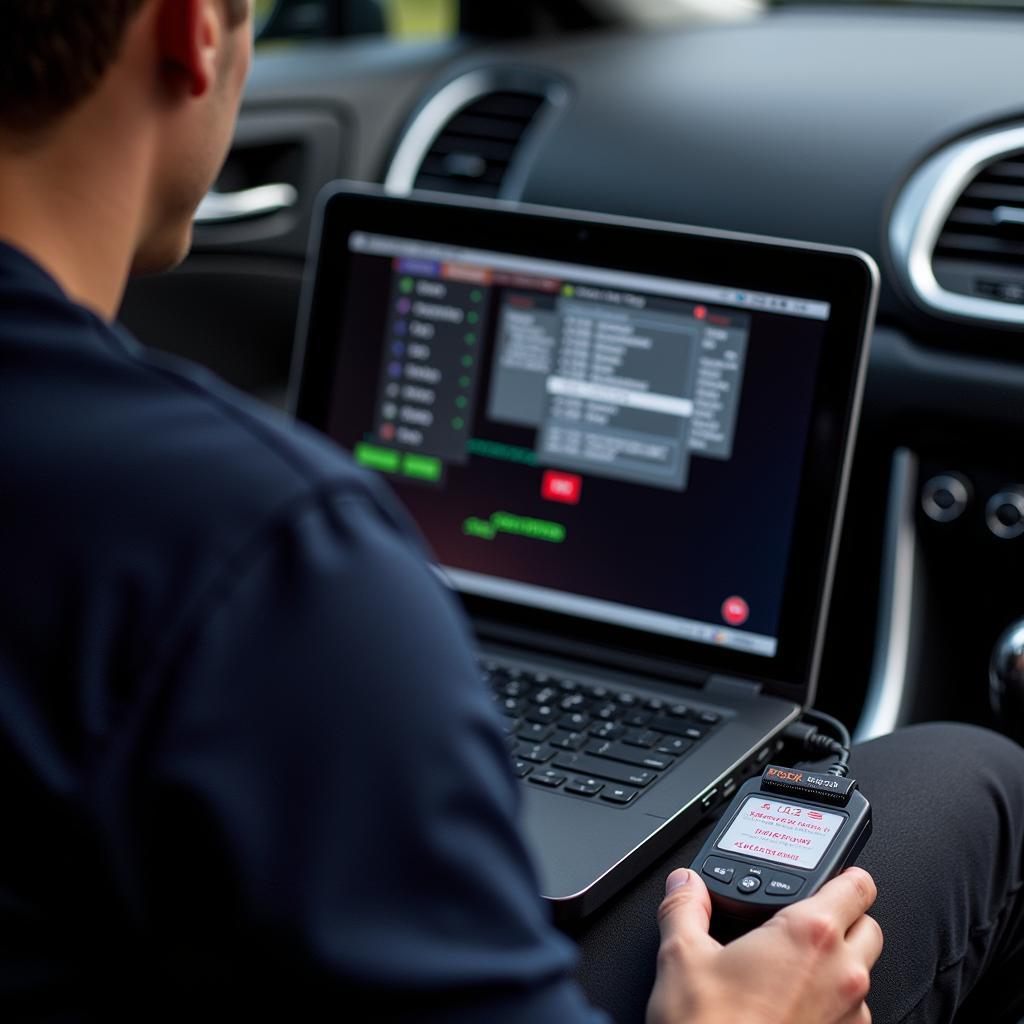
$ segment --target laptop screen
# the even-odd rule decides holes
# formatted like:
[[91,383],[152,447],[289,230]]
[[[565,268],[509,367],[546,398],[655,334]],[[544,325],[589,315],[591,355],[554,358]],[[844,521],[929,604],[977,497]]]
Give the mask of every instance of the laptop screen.
[[761,291],[708,275],[652,273],[624,260],[620,267],[562,258],[541,246],[504,246],[456,241],[446,232],[377,230],[357,224],[331,237],[333,273],[345,281],[331,359],[316,365],[326,377],[316,424],[350,451],[359,463],[386,478],[417,522],[449,583],[464,595],[531,612],[533,622],[578,620],[590,623],[596,636],[607,626],[658,641],[683,641],[769,665],[779,652],[808,445],[821,395],[821,363],[834,305],[820,291]]

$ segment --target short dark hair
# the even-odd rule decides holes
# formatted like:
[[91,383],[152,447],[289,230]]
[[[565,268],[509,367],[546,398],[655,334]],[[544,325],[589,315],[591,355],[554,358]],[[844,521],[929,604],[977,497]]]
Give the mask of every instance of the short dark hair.
[[[28,131],[44,127],[90,94],[118,55],[128,22],[150,0],[7,0],[0,15],[0,125]],[[246,17],[249,0],[226,0],[231,22],[236,24]]]

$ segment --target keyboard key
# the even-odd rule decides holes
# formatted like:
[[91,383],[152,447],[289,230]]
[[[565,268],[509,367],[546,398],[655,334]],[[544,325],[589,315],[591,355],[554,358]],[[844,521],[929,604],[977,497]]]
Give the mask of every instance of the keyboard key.
[[521,720],[517,718],[506,716],[502,716],[501,721],[503,731],[507,734],[515,733],[521,724]]
[[720,716],[716,713],[704,711],[698,715],[698,720],[703,724],[710,726],[717,724],[720,720]]
[[583,695],[578,693],[572,693],[562,699],[559,705],[564,711],[570,712],[583,710],[587,707],[589,703]]
[[550,705],[542,705],[529,710],[526,714],[527,721],[535,723],[546,724],[552,724],[557,721],[560,713],[556,708]]
[[550,760],[556,753],[555,749],[548,744],[535,744],[521,743],[516,749],[515,753],[519,759],[531,762],[537,764],[543,764]]
[[625,744],[612,741],[591,741],[586,747],[584,752],[591,755],[609,758],[627,764],[651,769],[657,771],[663,771],[673,764],[675,759],[667,755],[643,751]]
[[685,752],[693,746],[693,741],[685,738],[673,736],[662,737],[662,740],[655,746],[658,752],[677,756]]
[[626,731],[622,738],[622,742],[641,748],[651,748],[656,746],[663,738],[661,734],[648,729],[633,728]]
[[559,698],[559,693],[553,688],[549,686],[545,686],[534,694],[531,698],[532,702],[538,705],[547,705],[552,704]]
[[590,730],[590,735],[604,739],[617,739],[624,735],[626,731],[625,727],[613,722],[603,721],[595,724]]
[[590,716],[584,713],[576,712],[563,715],[558,721],[558,726],[574,731],[581,731],[586,728],[590,721]]
[[616,703],[609,701],[598,706],[591,711],[594,718],[610,721],[618,718],[620,711],[620,706]]
[[567,791],[587,796],[597,795],[605,786],[605,784],[593,778],[575,778],[565,785],[566,792]]
[[522,740],[533,743],[540,743],[547,739],[554,732],[554,726],[550,724],[532,723],[524,724],[515,734]]
[[522,778],[528,775],[533,769],[533,764],[519,758],[514,758],[512,765],[513,772],[517,777]]
[[654,771],[635,767],[602,758],[579,753],[563,753],[556,754],[554,762],[555,767],[570,770],[577,773],[595,776],[638,787],[645,787],[658,776]]
[[497,692],[506,697],[516,698],[525,694],[528,688],[520,681],[510,681],[500,684],[497,688]]
[[638,703],[638,699],[635,694],[623,691],[616,694],[616,699],[621,706],[625,707],[635,707]]
[[505,715],[519,717],[527,709],[527,703],[524,698],[508,697],[498,701],[498,707]]
[[554,746],[573,751],[577,751],[587,743],[589,739],[586,733],[560,730],[555,733],[550,742]]
[[599,700],[606,700],[609,696],[610,692],[607,687],[598,685],[591,687],[589,691],[591,696]]
[[567,693],[577,693],[580,689],[580,684],[572,680],[563,679],[557,683],[560,690]]
[[529,777],[529,781],[550,788],[556,788],[566,781],[566,775],[549,769],[534,771]]
[[658,712],[664,710],[666,703],[665,701],[659,698],[652,698],[647,700],[645,705],[648,710]]
[[613,786],[605,789],[600,795],[602,799],[615,803],[624,805],[630,803],[637,795],[637,790],[621,786]]
[[684,737],[695,741],[701,739],[704,734],[704,730],[698,727],[690,726],[684,732]]
[[686,718],[689,714],[689,708],[684,704],[674,704],[668,708],[669,715],[678,718]]
[[650,712],[636,711],[625,715],[622,719],[623,725],[639,727],[645,726],[650,722],[653,716]]
[[690,730],[694,728],[692,723],[676,717],[658,716],[649,723],[649,727],[653,730],[680,736],[686,736],[690,738],[699,738],[704,734],[698,730],[698,735],[694,737],[689,735]]

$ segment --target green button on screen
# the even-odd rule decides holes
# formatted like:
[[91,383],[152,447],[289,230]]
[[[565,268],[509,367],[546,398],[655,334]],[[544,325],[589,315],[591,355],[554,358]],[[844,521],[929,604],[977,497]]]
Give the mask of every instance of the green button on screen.
[[396,450],[379,447],[367,444],[357,444],[354,454],[357,462],[366,467],[383,472],[398,473],[401,462],[401,453]]
[[440,459],[432,457],[412,454],[405,454],[402,464],[402,471],[404,475],[414,478],[434,482],[440,481],[442,474],[443,465]]

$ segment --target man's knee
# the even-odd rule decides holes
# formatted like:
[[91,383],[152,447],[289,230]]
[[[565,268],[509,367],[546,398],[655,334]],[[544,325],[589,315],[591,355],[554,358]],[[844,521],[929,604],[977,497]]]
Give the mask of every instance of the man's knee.
[[914,725],[856,748],[851,761],[851,775],[860,779],[870,801],[872,788],[884,787],[891,798],[895,796],[908,819],[934,813],[946,818],[958,830],[979,828],[989,832],[996,827],[1014,835],[1024,830],[1024,748],[1002,735],[981,727],[960,723],[939,722]]
[[951,722],[928,722],[905,727],[892,735],[869,743],[858,749],[867,753],[877,744],[886,744],[886,757],[898,756],[900,761],[909,767],[916,764],[955,778],[962,778],[970,771],[995,772],[1001,775],[1024,776],[1024,747],[992,730],[971,724]]

